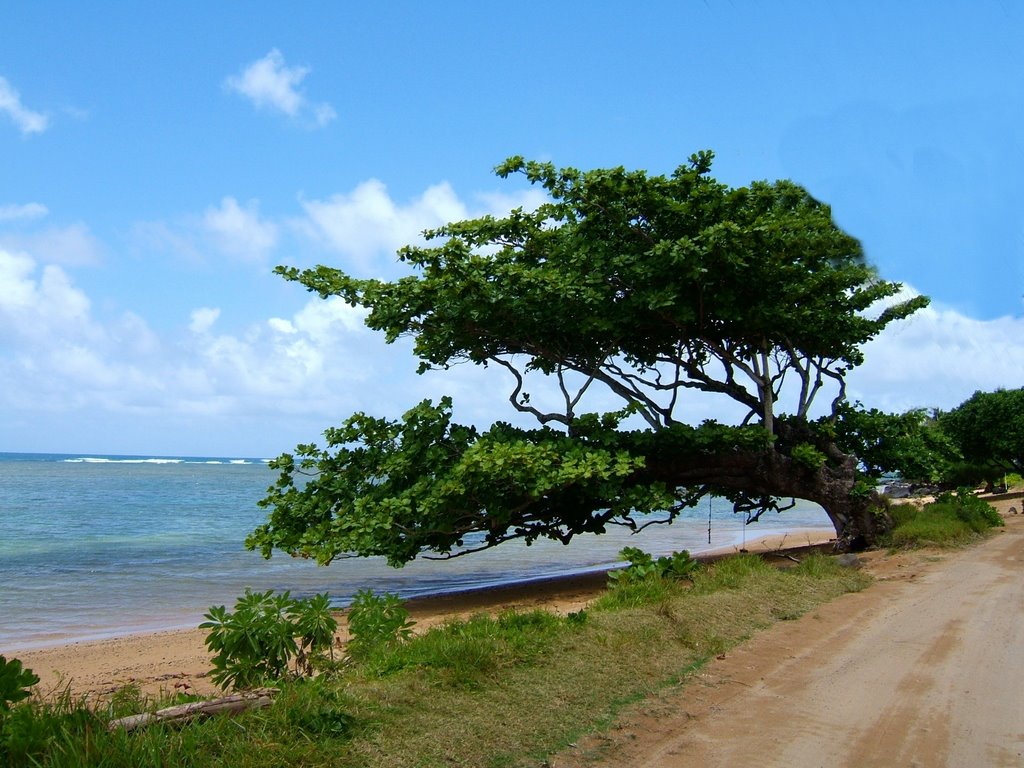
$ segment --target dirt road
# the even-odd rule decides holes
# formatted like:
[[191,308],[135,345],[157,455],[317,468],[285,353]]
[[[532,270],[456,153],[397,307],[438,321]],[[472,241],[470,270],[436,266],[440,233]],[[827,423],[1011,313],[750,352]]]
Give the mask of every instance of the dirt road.
[[882,557],[869,564],[879,581],[862,593],[847,595],[795,621],[781,623],[707,666],[684,686],[630,712],[606,735],[589,738],[551,762],[555,766],[622,766],[656,768],[683,766],[786,766],[792,768],[815,766],[946,766],[953,767],[1024,766],[1024,515],[1007,517],[1007,528],[982,544],[962,551]]

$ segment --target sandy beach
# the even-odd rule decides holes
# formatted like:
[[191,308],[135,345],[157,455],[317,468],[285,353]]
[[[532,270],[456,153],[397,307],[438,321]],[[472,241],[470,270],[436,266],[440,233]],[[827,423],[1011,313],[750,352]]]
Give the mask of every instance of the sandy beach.
[[[75,695],[105,696],[126,685],[135,685],[148,695],[184,690],[210,696],[218,691],[207,676],[210,666],[208,653],[204,644],[205,632],[198,629],[186,629],[124,636],[96,642],[75,642],[19,652],[15,655],[40,676],[39,691],[45,695],[69,689]],[[579,610],[601,593],[607,580],[604,572],[585,574],[414,599],[406,603],[412,618],[421,630],[453,618],[463,618],[479,612],[495,612],[509,608],[531,609],[539,607],[561,613]],[[825,543],[831,539],[828,531],[807,529],[753,539],[745,544],[748,551],[773,551]],[[706,553],[701,557],[714,557],[739,551],[738,545]],[[343,642],[346,636],[343,620],[338,633]]]

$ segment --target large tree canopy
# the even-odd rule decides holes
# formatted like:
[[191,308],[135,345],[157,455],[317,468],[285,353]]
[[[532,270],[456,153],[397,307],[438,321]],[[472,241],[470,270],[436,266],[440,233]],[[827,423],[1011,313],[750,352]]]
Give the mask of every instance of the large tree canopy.
[[1011,390],[1001,389],[991,392],[978,391],[954,409],[940,416],[939,423],[960,450],[968,466],[963,468],[966,476],[975,482],[983,479],[992,484],[1008,472],[1024,473],[1024,388]]
[[[709,176],[712,154],[703,151],[668,177],[618,169],[581,171],[511,158],[496,170],[501,177],[520,173],[550,196],[537,210],[452,223],[427,234],[427,247],[406,247],[398,253],[413,273],[395,281],[360,279],[324,265],[311,270],[279,268],[281,274],[326,297],[335,295],[369,310],[366,323],[390,341],[412,335],[422,371],[467,362],[495,368],[507,377],[510,407],[537,420],[534,430],[499,423],[484,431],[451,422],[451,401],[421,403],[395,422],[359,413],[326,434],[327,446],[305,445],[276,461],[281,478],[263,502],[271,516],[247,541],[268,555],[274,547],[326,561],[346,555],[382,555],[398,565],[425,551],[445,556],[518,538],[552,537],[566,542],[579,533],[668,521],[709,491],[725,496],[750,517],[777,506],[780,497],[816,500],[826,508],[845,547],[869,543],[887,521],[870,508],[870,492],[856,479],[856,458],[837,447],[834,419],[845,396],[844,374],[862,361],[861,345],[926,303],[926,298],[895,301],[901,285],[880,279],[866,263],[859,243],[834,225],[829,208],[788,180],[732,189]],[[707,422],[693,427],[685,406],[692,390],[739,406],[735,426]],[[811,421],[812,408],[822,397],[827,419]],[[612,397],[621,405],[587,413],[589,403],[608,403]]]

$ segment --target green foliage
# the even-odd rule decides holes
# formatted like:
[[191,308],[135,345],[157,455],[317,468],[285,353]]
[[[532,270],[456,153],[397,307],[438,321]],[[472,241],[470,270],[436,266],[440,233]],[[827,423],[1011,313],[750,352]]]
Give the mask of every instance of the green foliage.
[[826,464],[827,458],[821,451],[817,450],[814,446],[807,443],[800,443],[793,447],[790,454],[793,459],[799,463],[813,470],[817,470]]
[[39,677],[29,669],[24,668],[22,663],[19,659],[13,658],[9,660],[0,654],[0,719],[10,710],[11,705],[27,698],[31,695],[30,688],[39,683]]
[[297,660],[295,674],[312,673],[312,655],[331,650],[337,623],[329,609],[329,597],[325,594],[306,599],[292,599],[289,592],[275,595],[273,591],[255,592],[247,589],[244,595],[238,598],[233,611],[228,611],[225,606],[213,606],[198,627],[209,630],[205,644],[214,653],[211,679],[222,688],[247,688],[285,678],[292,658]]
[[700,567],[700,563],[692,558],[687,550],[675,552],[668,556],[661,556],[656,559],[639,548],[627,547],[621,550],[619,559],[629,563],[628,568],[609,571],[609,586],[614,589],[620,587],[629,582],[654,577],[666,579],[690,579]]
[[955,515],[964,522],[974,531],[979,533],[991,527],[1002,527],[1004,523],[1001,517],[994,507],[978,497],[970,488],[962,487],[954,493],[947,492],[940,495],[934,503],[938,506],[947,506],[952,508]]
[[888,473],[897,473],[909,482],[935,483],[949,476],[950,470],[960,461],[960,455],[952,440],[944,431],[937,420],[923,409],[914,409],[901,414],[889,414],[876,409],[864,409],[859,403],[840,405],[834,425],[838,446],[845,452],[858,457],[864,472],[873,479]]
[[[481,436],[474,428],[451,423],[451,400],[445,397],[439,405],[424,401],[395,422],[356,414],[340,428],[327,431],[329,447],[299,446],[297,458],[286,454],[270,464],[281,473],[262,506],[273,508],[268,522],[249,537],[246,544],[269,556],[273,546],[326,563],[343,554],[382,555],[393,565],[402,565],[423,549],[446,553],[462,548],[466,534],[485,531],[487,545],[518,536],[530,541],[544,534],[559,538],[565,530],[598,532],[613,517],[669,507],[672,497],[660,483],[638,483],[634,474],[644,466],[644,459],[616,446],[609,447],[573,438],[549,429],[526,431],[498,423]],[[537,519],[527,522],[518,517],[527,507]]]
[[16,768],[124,768],[200,768],[230,765],[239,768],[269,768],[283,765],[330,766],[344,764],[338,760],[341,745],[351,738],[355,721],[347,710],[347,703],[336,687],[319,684],[322,678],[283,683],[273,705],[266,709],[252,710],[230,717],[219,716],[182,725],[155,725],[134,731],[106,727],[112,717],[149,711],[174,702],[154,701],[139,697],[137,689],[130,689],[107,707],[98,707],[95,700],[74,697],[66,692],[53,699],[29,701],[13,709],[0,732],[0,765]]
[[895,525],[887,538],[887,543],[894,547],[939,546],[962,546],[990,528],[1002,526],[1004,522],[995,509],[966,488],[961,488],[954,494],[945,492],[933,502],[920,507],[912,504],[895,505],[890,509]]
[[1024,388],[1012,390],[999,389],[993,392],[977,392],[953,410],[940,416],[940,424],[962,453],[965,463],[960,469],[960,481],[973,477],[972,481],[985,480],[992,484],[1002,481],[1004,474],[1011,472],[1024,472]]
[[[709,491],[724,494],[744,512],[778,497],[809,494],[807,472],[765,478],[763,473],[786,465],[787,448],[777,441],[775,406],[783,381],[795,382],[791,422],[804,424],[815,397],[863,361],[861,345],[928,302],[921,296],[874,312],[877,302],[896,296],[901,286],[880,279],[866,262],[859,243],[835,225],[828,207],[788,180],[731,188],[710,177],[712,153],[700,151],[668,176],[617,168],[583,171],[511,158],[496,169],[499,176],[520,175],[549,195],[536,210],[455,222],[426,233],[427,245],[403,247],[398,256],[412,272],[396,280],[362,279],[325,266],[304,270],[279,266],[278,273],[325,297],[336,296],[367,311],[366,324],[390,341],[412,336],[421,371],[468,362],[508,374],[511,407],[535,419],[540,429],[526,430],[499,423],[483,431],[451,421],[452,401],[422,402],[394,421],[359,413],[325,433],[326,447],[305,444],[271,464],[281,475],[262,502],[269,520],[250,535],[246,544],[268,556],[275,548],[326,563],[342,555],[381,556],[398,566],[426,551],[450,555],[515,539],[546,537],[566,543],[579,533],[603,533],[610,524],[634,525],[641,514],[663,510],[669,520]],[[705,422],[698,428],[687,426],[683,394],[694,390],[731,400],[745,409],[741,428]],[[824,438],[791,457],[799,467],[840,468],[844,463]],[[621,406],[602,413],[584,413],[585,398],[601,389]],[[728,466],[740,456],[746,467]]]
[[638,548],[626,547],[621,550],[619,559],[630,563],[626,568],[608,571],[609,592],[598,601],[597,606],[602,609],[618,609],[663,602],[679,594],[680,590],[678,582],[692,579],[701,566],[699,562],[692,559],[688,551],[675,552],[668,556],[654,557]]
[[366,658],[373,653],[405,641],[411,636],[413,624],[408,618],[408,613],[399,597],[388,592],[378,596],[368,589],[356,593],[348,613],[348,626],[350,637],[347,646],[347,652],[350,658],[358,660]]

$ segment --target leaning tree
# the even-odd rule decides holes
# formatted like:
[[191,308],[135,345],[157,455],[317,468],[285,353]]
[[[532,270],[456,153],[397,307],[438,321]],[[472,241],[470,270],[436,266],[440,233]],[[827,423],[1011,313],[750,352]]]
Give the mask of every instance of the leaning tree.
[[[702,151],[668,177],[621,169],[582,171],[511,158],[496,169],[500,177],[521,174],[550,198],[536,209],[452,223],[427,233],[427,245],[398,251],[412,274],[393,281],[360,279],[329,267],[277,270],[325,298],[335,296],[368,310],[366,324],[390,341],[411,335],[421,372],[469,362],[505,376],[510,407],[535,419],[532,429],[499,422],[484,430],[453,422],[451,400],[424,401],[395,421],[359,413],[325,433],[326,446],[304,445],[274,461],[280,477],[261,504],[270,510],[268,519],[246,542],[269,556],[273,548],[327,562],[337,557],[381,555],[397,566],[423,553],[445,558],[514,539],[549,537],[566,543],[579,533],[668,522],[707,493],[726,497],[750,520],[794,497],[819,503],[829,514],[843,549],[870,545],[889,523],[870,486],[857,478],[857,458],[839,449],[835,426],[845,392],[845,374],[863,361],[861,345],[928,302],[922,297],[897,302],[900,285],[880,279],[865,260],[860,244],[833,223],[830,209],[789,180],[732,189],[709,176],[712,154]],[[733,423],[687,423],[694,393],[728,400],[738,413]]]

